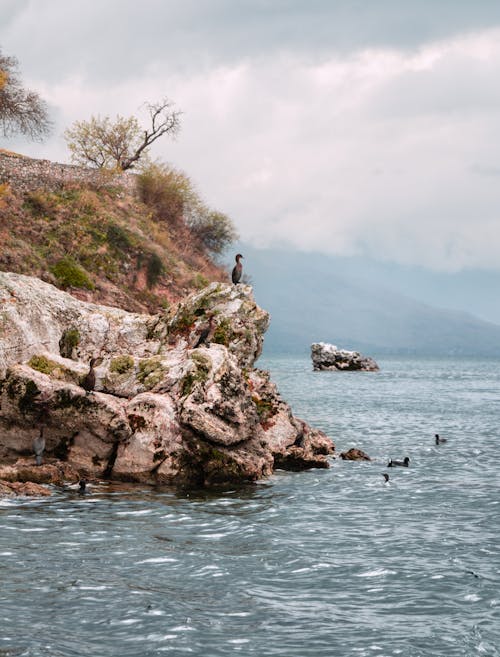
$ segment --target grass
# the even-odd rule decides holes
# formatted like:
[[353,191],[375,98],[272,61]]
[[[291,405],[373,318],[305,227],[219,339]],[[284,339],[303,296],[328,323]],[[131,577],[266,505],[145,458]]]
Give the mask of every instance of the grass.
[[[127,310],[143,312],[157,312],[214,280],[227,280],[227,274],[211,261],[203,251],[192,241],[188,230],[173,231],[168,224],[156,221],[150,208],[133,195],[122,190],[118,194],[106,188],[94,189],[90,186],[73,184],[67,188],[54,191],[34,190],[28,193],[22,193],[11,186],[5,185],[0,186],[0,223],[5,233],[0,254],[0,269],[37,276],[63,289],[74,290],[85,290],[88,298],[96,302],[119,306]],[[63,347],[68,358],[71,349]]]

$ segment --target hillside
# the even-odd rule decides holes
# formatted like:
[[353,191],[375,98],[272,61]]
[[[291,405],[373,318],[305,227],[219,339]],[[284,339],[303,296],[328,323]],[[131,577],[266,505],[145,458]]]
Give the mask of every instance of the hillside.
[[[158,215],[154,206],[141,201],[128,177],[123,185],[118,178],[103,179],[102,184],[86,178],[87,171],[65,165],[57,165],[3,152],[0,173],[0,270],[36,276],[82,299],[119,307],[131,311],[155,311],[177,301],[191,291],[202,288],[210,282],[227,280],[227,273],[216,265],[202,245],[182,222],[168,222]],[[30,173],[30,169],[42,163],[45,168],[44,178]],[[65,172],[65,180],[51,180],[52,172],[56,177],[61,169]]]

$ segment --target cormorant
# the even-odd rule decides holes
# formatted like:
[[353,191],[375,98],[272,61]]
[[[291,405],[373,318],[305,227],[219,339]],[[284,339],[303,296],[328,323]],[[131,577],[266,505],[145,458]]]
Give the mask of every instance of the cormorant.
[[43,425],[40,429],[39,436],[34,439],[32,445],[33,450],[35,454],[35,462],[38,467],[42,464],[42,458],[45,447],[45,439],[43,435],[44,431]]
[[386,484],[389,480],[389,474],[387,473],[383,473],[382,475],[384,478]]
[[88,392],[93,391],[95,387],[96,379],[94,368],[102,362],[102,358],[91,358],[89,365],[89,371],[83,380],[81,386]]
[[79,494],[84,495],[87,491],[86,489],[87,483],[86,479],[81,479],[79,482]]
[[240,281],[242,274],[242,265],[240,261],[243,257],[240,253],[235,256],[236,264],[232,271],[232,280],[233,284],[238,284]]
[[211,316],[208,325],[202,330],[196,343],[193,348],[197,348],[205,344],[209,347],[209,343],[208,339],[210,335],[213,330],[214,318],[215,317]]
[[435,444],[438,445],[442,443],[447,442],[447,440],[446,438],[442,438],[438,435],[440,434],[435,434]]
[[408,467],[410,461],[409,457],[405,457],[403,461],[400,461],[391,459],[388,464],[387,467],[394,467],[399,466]]

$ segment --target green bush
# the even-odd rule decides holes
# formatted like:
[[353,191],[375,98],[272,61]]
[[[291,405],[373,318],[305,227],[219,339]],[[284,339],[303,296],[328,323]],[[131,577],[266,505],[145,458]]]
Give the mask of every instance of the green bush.
[[153,288],[156,284],[164,271],[164,266],[162,261],[160,257],[155,253],[150,255],[148,260],[146,272],[147,285],[149,289]]
[[192,232],[200,241],[207,251],[213,254],[218,255],[222,253],[229,245],[237,239],[238,235],[232,222],[228,216],[220,212],[205,209],[199,212],[193,220],[188,224]]
[[238,237],[236,231],[230,218],[225,214],[211,210],[207,207],[199,195],[190,179],[182,172],[162,164],[155,164],[144,170],[138,177],[138,188],[142,201],[154,209],[157,220],[165,221],[174,226],[186,225],[204,248],[212,254],[219,254]]
[[83,268],[72,258],[70,256],[66,256],[58,261],[55,265],[50,268],[52,272],[61,286],[66,287],[84,288],[91,290],[95,289],[94,285]]
[[114,248],[120,251],[125,251],[129,250],[132,245],[130,237],[127,231],[118,225],[114,224],[110,224],[107,229],[106,235],[106,239],[109,244]]
[[198,197],[188,177],[182,172],[161,164],[153,164],[138,175],[138,188],[141,200],[155,210],[156,220],[165,221],[172,225],[180,225],[184,220],[185,214],[189,212],[189,208],[198,201]]
[[67,358],[72,358],[73,351],[78,345],[80,341],[80,334],[77,328],[69,328],[64,331],[61,338],[59,342],[59,348],[61,356]]
[[109,367],[110,372],[115,372],[119,374],[125,373],[134,367],[134,362],[133,358],[127,355],[123,355],[114,358],[111,362]]
[[42,373],[49,375],[56,369],[60,367],[57,363],[49,359],[42,355],[35,355],[28,361],[28,365],[33,369]]

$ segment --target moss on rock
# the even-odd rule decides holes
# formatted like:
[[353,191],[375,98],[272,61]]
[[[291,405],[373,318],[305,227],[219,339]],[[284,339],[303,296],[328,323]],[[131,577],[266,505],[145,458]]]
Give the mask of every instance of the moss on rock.
[[119,374],[123,374],[127,372],[132,369],[134,365],[134,361],[132,357],[127,355],[123,355],[113,358],[111,361],[109,369],[110,372],[115,372]]
[[139,368],[136,378],[147,390],[150,390],[160,382],[165,374],[168,370],[162,363],[160,358],[156,357],[140,361]]
[[77,328],[73,327],[64,331],[59,342],[60,355],[65,358],[73,358],[73,352],[76,348],[80,342],[80,334]]
[[56,264],[51,267],[51,270],[60,285],[65,288],[66,287],[82,288],[92,290],[96,288],[85,271],[73,258],[66,256],[58,261]]

